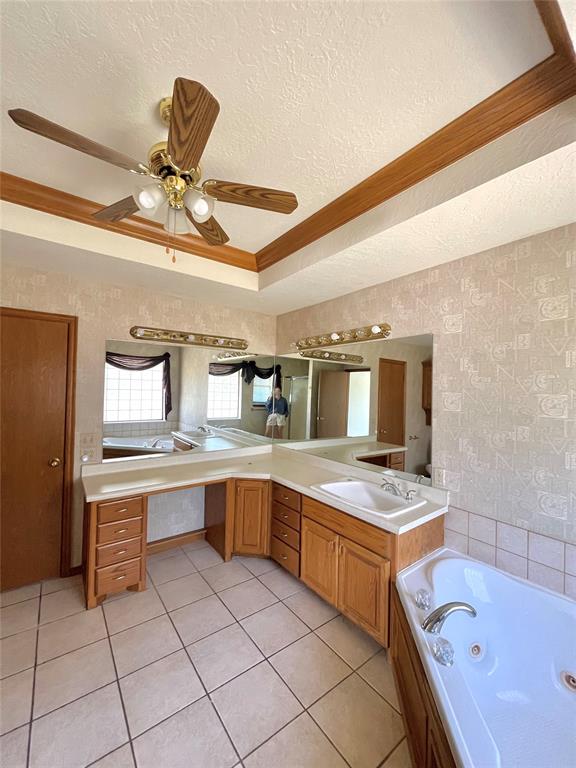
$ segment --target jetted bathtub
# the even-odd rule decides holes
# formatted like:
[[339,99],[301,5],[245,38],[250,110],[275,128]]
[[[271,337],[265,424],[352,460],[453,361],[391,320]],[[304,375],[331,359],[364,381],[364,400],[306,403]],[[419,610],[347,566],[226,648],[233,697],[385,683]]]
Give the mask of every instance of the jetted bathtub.
[[[576,768],[576,602],[445,548],[433,553],[398,575],[397,588],[455,757],[463,768]],[[420,623],[432,609],[450,601],[462,601],[471,604],[478,611],[475,619],[460,611],[447,617],[440,634],[454,647],[454,666],[443,666],[434,658],[431,648],[435,635],[422,631]],[[418,590],[426,590],[432,599],[430,609],[417,608],[415,596]]]

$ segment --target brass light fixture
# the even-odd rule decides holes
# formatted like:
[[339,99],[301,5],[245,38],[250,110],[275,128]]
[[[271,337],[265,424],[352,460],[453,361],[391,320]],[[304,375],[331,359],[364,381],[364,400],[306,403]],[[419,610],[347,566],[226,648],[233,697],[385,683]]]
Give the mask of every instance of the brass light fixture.
[[326,350],[316,349],[318,350],[302,351],[300,352],[300,356],[304,358],[333,361],[336,362],[343,362],[357,364],[362,364],[364,360],[362,356],[337,352],[331,352]]
[[230,349],[245,350],[248,346],[248,341],[244,339],[222,336],[216,336],[200,333],[135,326],[130,329],[130,335],[137,340],[148,341],[158,341],[195,346],[212,347],[223,349]]
[[387,323],[377,323],[372,325],[341,331],[335,331],[299,339],[296,343],[298,350],[312,349],[325,346],[330,346],[354,343],[379,339],[384,339],[388,337],[391,331],[391,326]]

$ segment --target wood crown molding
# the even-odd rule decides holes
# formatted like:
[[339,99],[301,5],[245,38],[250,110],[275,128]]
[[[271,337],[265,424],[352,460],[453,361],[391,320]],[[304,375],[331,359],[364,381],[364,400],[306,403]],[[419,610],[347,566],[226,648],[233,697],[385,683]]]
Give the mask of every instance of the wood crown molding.
[[257,271],[254,254],[231,246],[210,246],[200,237],[193,235],[167,235],[161,224],[139,217],[133,216],[117,222],[105,222],[93,218],[93,214],[102,209],[104,205],[0,171],[0,199],[71,220],[166,247],[251,271]]
[[557,0],[534,0],[538,11],[554,49],[554,54],[430,136],[426,139],[267,245],[256,253],[257,268],[260,272],[432,175],[570,97],[576,95],[576,60],[572,43]]

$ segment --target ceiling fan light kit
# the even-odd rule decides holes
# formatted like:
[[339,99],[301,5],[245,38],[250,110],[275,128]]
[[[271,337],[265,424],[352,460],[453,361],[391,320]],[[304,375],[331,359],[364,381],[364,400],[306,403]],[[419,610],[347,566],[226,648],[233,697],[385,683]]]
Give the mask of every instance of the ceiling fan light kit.
[[177,77],[174,84],[173,96],[162,99],[159,106],[161,119],[168,127],[168,139],[152,145],[148,154],[148,165],[144,164],[62,127],[28,111],[20,109],[9,110],[9,115],[20,127],[97,158],[154,180],[138,187],[132,196],[106,207],[93,215],[100,221],[118,221],[137,212],[148,219],[163,219],[165,230],[171,234],[187,234],[197,231],[210,245],[224,245],[230,238],[213,217],[216,201],[247,206],[289,215],[299,205],[293,193],[268,188],[211,179],[202,183],[199,162],[215,123],[220,107],[213,95],[201,83]]

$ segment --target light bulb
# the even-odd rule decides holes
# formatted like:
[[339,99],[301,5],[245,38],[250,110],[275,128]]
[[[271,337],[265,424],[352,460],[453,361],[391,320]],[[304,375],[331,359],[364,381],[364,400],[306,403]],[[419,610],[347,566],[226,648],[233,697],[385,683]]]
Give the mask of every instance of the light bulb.
[[166,201],[166,196],[164,191],[160,185],[154,183],[137,188],[137,189],[133,197],[138,207],[141,212],[150,214],[151,213]]
[[210,219],[213,213],[215,204],[215,199],[207,195],[203,195],[196,200],[192,208],[192,214],[195,221],[199,223],[204,223]]
[[166,231],[172,234],[190,234],[190,229],[184,209],[176,209],[169,206],[164,227]]
[[336,332],[332,332],[334,333],[331,333],[330,337],[332,341],[336,341],[340,339],[340,335]]
[[371,327],[371,331],[373,334],[377,334],[381,333],[381,328],[379,325],[375,325]]

